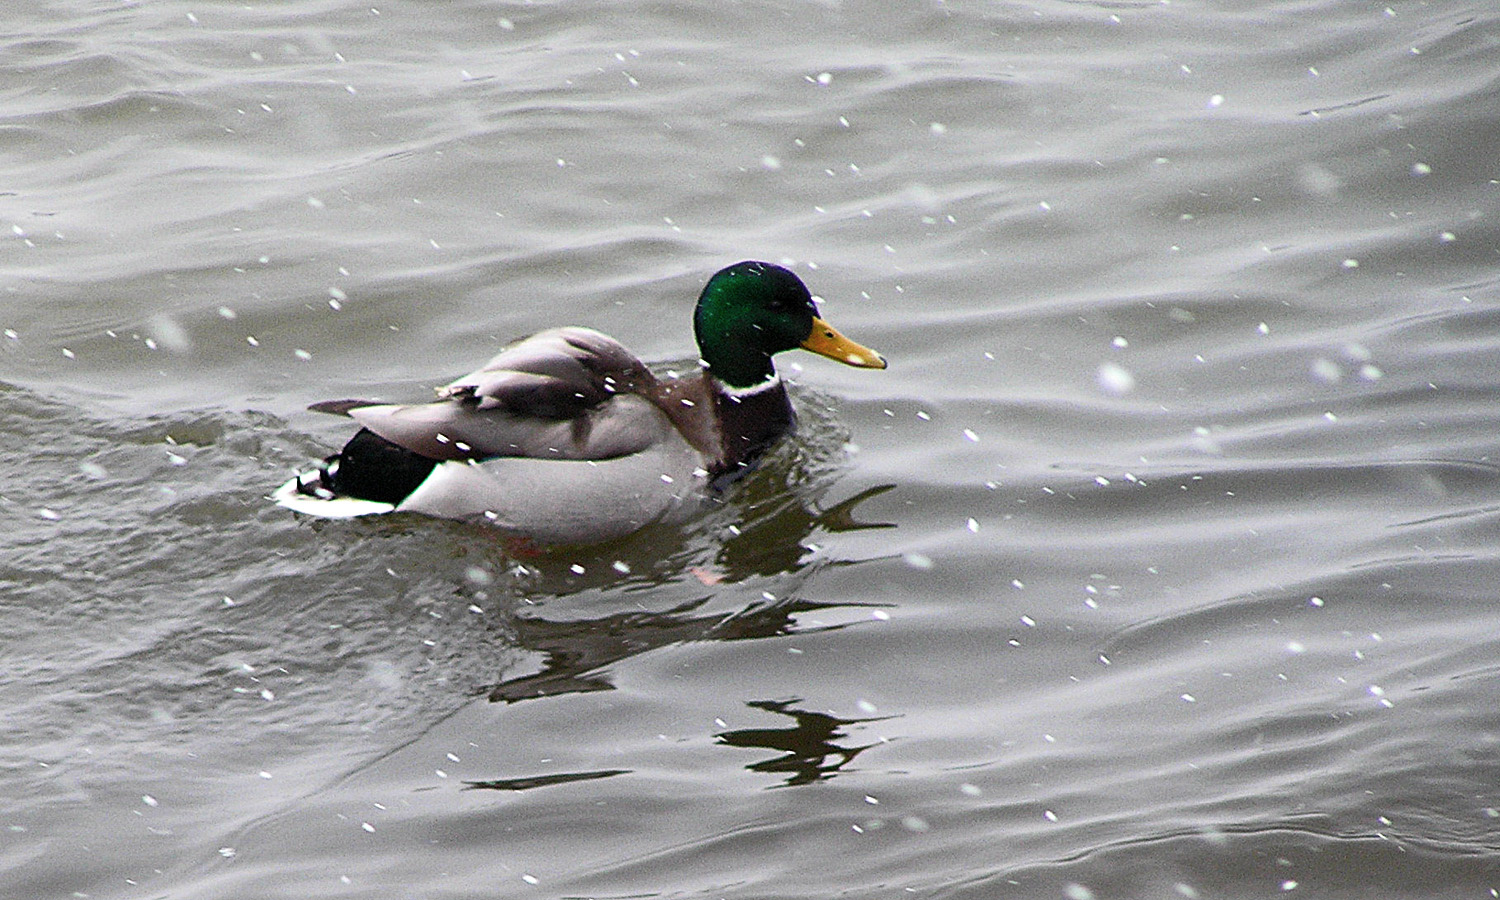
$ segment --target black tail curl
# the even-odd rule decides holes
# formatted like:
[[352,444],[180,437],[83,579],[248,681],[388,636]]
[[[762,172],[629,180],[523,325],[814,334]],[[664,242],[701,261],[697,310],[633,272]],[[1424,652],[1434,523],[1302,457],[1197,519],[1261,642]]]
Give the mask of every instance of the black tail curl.
[[437,461],[409,450],[383,438],[368,429],[361,428],[346,444],[338,454],[328,457],[315,473],[310,473],[299,482],[297,490],[301,493],[326,499],[336,496],[349,497],[398,505],[420,486],[432,473]]

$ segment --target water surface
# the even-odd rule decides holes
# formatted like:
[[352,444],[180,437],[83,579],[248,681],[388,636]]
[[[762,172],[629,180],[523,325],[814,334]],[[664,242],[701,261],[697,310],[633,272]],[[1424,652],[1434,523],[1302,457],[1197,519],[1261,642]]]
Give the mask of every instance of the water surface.
[[[621,3],[100,3],[66,0],[15,11],[1,33],[0,468],[3,472],[0,895],[31,898],[584,897],[1489,897],[1500,888],[1496,409],[1500,18],[1480,4],[1295,2]],[[517,559],[481,528],[426,519],[304,522],[264,500],[289,471],[337,447],[349,423],[304,411],[308,402],[351,395],[415,401],[517,336],[563,322],[597,326],[664,366],[691,362],[690,304],[708,273],[744,257],[784,262],[808,280],[831,322],[892,360],[884,373],[783,356],[804,427],[719,510],[613,544]]]

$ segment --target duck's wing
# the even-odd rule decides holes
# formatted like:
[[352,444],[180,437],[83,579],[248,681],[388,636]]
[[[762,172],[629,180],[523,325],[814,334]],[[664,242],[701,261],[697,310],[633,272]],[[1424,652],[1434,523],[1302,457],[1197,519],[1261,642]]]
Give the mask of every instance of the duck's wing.
[[479,409],[503,409],[517,414],[551,418],[569,418],[619,393],[650,394],[655,382],[644,363],[616,340],[596,330],[573,326],[548,330],[509,345],[481,368],[437,390],[440,397],[476,401]]
[[467,460],[511,456],[564,459],[608,459],[639,451],[661,439],[663,428],[673,427],[652,399],[656,382],[643,363],[615,340],[592,329],[570,327],[545,331],[507,347],[482,368],[438,389],[440,399],[429,404],[395,405],[346,400],[313,404],[313,410],[349,415],[369,430],[414,452],[438,460]]

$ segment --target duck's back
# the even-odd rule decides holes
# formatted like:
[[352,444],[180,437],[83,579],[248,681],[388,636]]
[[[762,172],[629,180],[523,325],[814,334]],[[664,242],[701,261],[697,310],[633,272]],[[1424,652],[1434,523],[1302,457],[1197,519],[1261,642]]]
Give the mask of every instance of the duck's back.
[[420,455],[437,461],[486,459],[507,456],[578,460],[606,459],[641,451],[655,438],[657,422],[637,404],[616,402],[634,396],[653,397],[657,384],[643,363],[615,340],[592,329],[571,327],[548,330],[508,346],[481,368],[438,389],[438,401],[414,405],[379,404],[361,401],[337,401],[313,405],[316,410],[347,414],[378,436]]

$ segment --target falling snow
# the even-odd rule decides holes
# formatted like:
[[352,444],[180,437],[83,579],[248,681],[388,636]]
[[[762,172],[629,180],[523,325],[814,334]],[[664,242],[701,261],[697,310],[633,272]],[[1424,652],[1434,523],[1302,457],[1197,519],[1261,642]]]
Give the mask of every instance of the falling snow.
[[1136,387],[1136,380],[1133,374],[1124,367],[1112,362],[1106,362],[1100,365],[1096,377],[1096,382],[1105,393],[1116,396],[1122,396],[1131,392]]

